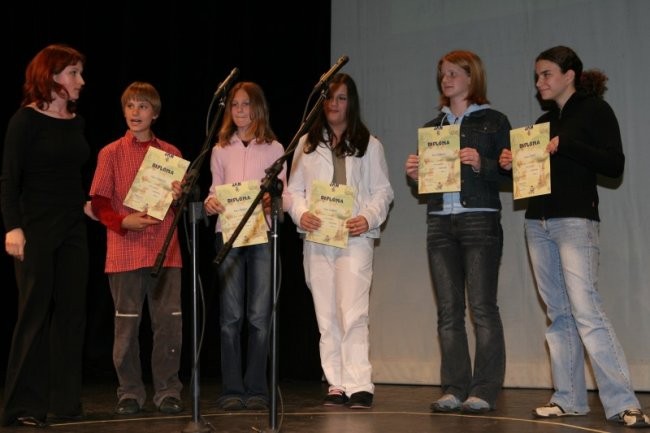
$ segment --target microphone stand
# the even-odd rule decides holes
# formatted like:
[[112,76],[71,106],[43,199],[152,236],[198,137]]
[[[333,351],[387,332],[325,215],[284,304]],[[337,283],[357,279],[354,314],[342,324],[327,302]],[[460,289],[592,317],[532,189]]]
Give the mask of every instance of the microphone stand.
[[204,421],[200,414],[200,378],[199,355],[198,342],[199,338],[198,334],[198,299],[197,292],[198,282],[197,245],[198,241],[197,232],[197,226],[199,219],[206,217],[203,211],[203,203],[199,201],[191,203],[190,207],[191,235],[192,248],[191,252],[192,262],[192,315],[193,319],[192,324],[192,363],[193,367],[191,392],[192,396],[192,417],[184,429],[182,429],[182,433],[204,433],[212,430],[211,426]]
[[[198,219],[206,217],[203,211],[203,203],[199,201],[191,204],[190,210],[192,229],[191,239],[192,275],[192,380],[192,418],[188,424],[181,433],[205,433],[214,429],[204,421],[200,414],[200,378],[198,338],[198,299],[197,292],[199,275],[197,245],[198,241],[196,227]],[[151,273],[152,277],[158,276],[181,215],[181,210],[185,209],[191,191],[193,191],[198,180],[201,167],[208,152],[212,146],[224,107],[227,90],[227,82],[234,78],[235,69],[231,74],[219,87],[213,98],[213,103],[220,96],[217,112],[211,123],[201,150],[197,158],[192,163],[183,183],[183,192],[178,202],[178,210],[175,214],[174,219]]]
[[231,249],[237,237],[254,211],[266,191],[272,196],[272,220],[271,231],[272,253],[271,273],[272,277],[272,316],[270,330],[271,363],[270,368],[271,374],[270,383],[269,426],[263,433],[274,433],[279,432],[277,424],[277,377],[278,373],[277,356],[278,337],[277,332],[277,306],[279,289],[278,285],[279,265],[278,252],[279,236],[277,228],[279,217],[282,213],[281,206],[277,206],[277,200],[273,197],[279,197],[281,202],[282,183],[277,177],[281,171],[284,163],[294,151],[301,136],[305,134],[313,121],[322,109],[322,103],[326,96],[326,85],[321,91],[320,96],[303,122],[283,155],[279,158],[269,167],[264,171],[267,173],[261,184],[260,190],[230,238],[222,247],[215,258],[214,263],[219,265]]

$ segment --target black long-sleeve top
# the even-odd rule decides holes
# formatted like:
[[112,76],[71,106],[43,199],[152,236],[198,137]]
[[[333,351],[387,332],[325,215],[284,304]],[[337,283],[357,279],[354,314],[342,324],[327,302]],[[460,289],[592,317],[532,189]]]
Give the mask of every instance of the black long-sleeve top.
[[597,183],[597,174],[614,178],[622,175],[625,161],[618,122],[610,105],[600,97],[575,92],[560,111],[557,107],[538,118],[537,123],[550,122],[550,137],[559,136],[559,146],[557,152],[551,156],[551,194],[530,197],[525,218],[538,219],[576,217],[599,221]]
[[32,217],[41,216],[49,212],[77,210],[82,213],[85,199],[82,179],[81,168],[90,155],[89,147],[84,135],[85,120],[79,115],[71,119],[59,119],[42,114],[31,108],[22,107],[14,114],[9,123],[5,137],[0,200],[5,229],[8,231],[28,224]]

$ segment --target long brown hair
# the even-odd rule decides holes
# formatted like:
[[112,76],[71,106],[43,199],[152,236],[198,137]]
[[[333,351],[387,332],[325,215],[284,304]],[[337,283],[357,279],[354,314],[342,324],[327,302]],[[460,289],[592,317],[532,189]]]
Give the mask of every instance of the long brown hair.
[[[359,96],[355,82],[348,74],[342,73],[338,73],[331,80],[329,86],[329,92],[330,96],[339,86],[345,84],[347,88],[348,103],[347,107],[346,118],[347,127],[340,138],[340,141],[336,147],[335,152],[337,156],[353,156],[362,157],[366,152],[370,136],[370,132],[361,119],[360,110],[360,103]],[[328,145],[334,133],[328,124],[324,110],[321,110],[320,114],[313,123],[308,132],[307,141],[304,148],[304,153],[311,153],[317,148],[320,142],[325,140]],[[325,130],[325,137],[322,135]],[[328,103],[325,100],[323,104]]]
[[250,102],[250,110],[252,123],[250,128],[253,135],[258,143],[270,143],[276,139],[276,137],[270,126],[268,105],[262,89],[259,85],[253,82],[239,82],[231,89],[226,100],[223,121],[218,136],[218,144],[223,147],[229,144],[230,137],[236,132],[237,128],[232,118],[231,107],[232,101],[237,91],[241,89],[248,95]]
[[[46,110],[53,99],[52,92],[62,96],[68,96],[65,88],[54,80],[54,75],[61,73],[66,67],[81,62],[82,66],[85,62],[85,56],[75,49],[67,45],[61,44],[54,44],[46,47],[39,52],[30,62],[25,73],[25,81],[23,87],[23,97],[22,106],[26,106],[33,103],[41,110]],[[76,107],[76,101],[67,100],[68,109],[71,113],[75,111]]]

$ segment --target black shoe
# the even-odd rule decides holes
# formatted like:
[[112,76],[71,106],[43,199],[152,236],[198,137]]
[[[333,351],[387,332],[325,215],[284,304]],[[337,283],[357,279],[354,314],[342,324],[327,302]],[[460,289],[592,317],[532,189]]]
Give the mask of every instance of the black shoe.
[[338,389],[334,389],[330,391],[323,401],[323,405],[328,406],[342,406],[346,404],[349,400],[344,391]]
[[251,396],[246,400],[245,405],[246,409],[253,410],[264,410],[268,409],[269,406],[267,400],[262,397],[258,396]]
[[181,402],[178,398],[171,396],[166,396],[162,401],[158,408],[159,411],[166,414],[175,414],[183,411],[183,406]]
[[84,412],[72,415],[57,414],[53,414],[49,419],[54,422],[79,421],[85,419],[85,415]]
[[48,423],[43,420],[40,420],[34,417],[30,416],[24,416],[22,417],[18,417],[15,422],[15,425],[20,426],[33,427],[40,428],[47,427]]
[[119,415],[132,415],[137,413],[140,411],[140,407],[136,399],[130,398],[125,398],[120,400],[117,405],[115,409],[115,413]]
[[241,397],[233,396],[223,397],[218,399],[217,403],[220,408],[225,411],[232,411],[241,410],[245,408],[244,402]]
[[365,391],[353,393],[350,397],[348,403],[347,401],[347,406],[352,409],[368,409],[372,407],[373,399],[373,394]]

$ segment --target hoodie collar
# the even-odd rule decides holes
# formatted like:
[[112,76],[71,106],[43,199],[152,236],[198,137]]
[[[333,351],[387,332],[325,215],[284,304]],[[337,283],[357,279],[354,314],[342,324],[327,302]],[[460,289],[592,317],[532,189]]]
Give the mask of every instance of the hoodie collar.
[[442,107],[441,111],[446,114],[441,121],[441,126],[444,122],[446,118],[449,124],[460,124],[463,118],[474,112],[485,109],[490,108],[490,104],[482,104],[480,105],[475,103],[468,106],[468,107],[462,115],[456,116],[452,113],[451,109],[447,106]]

